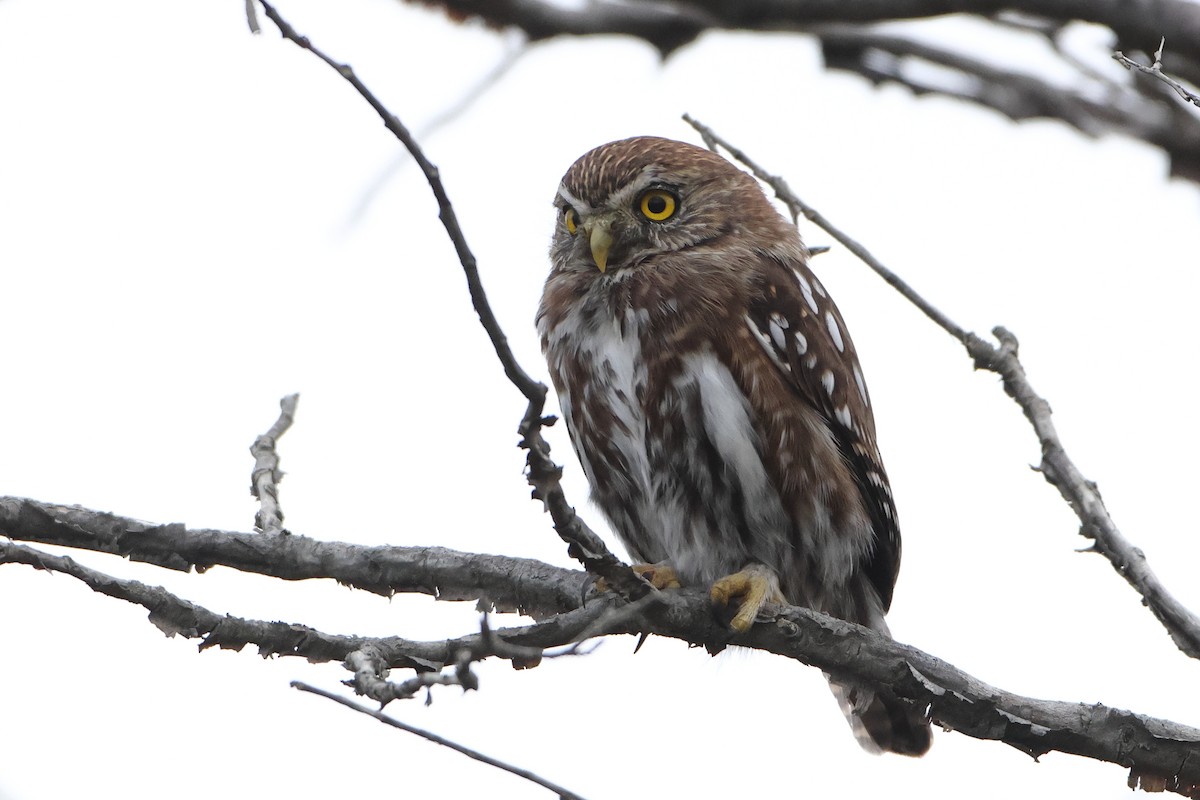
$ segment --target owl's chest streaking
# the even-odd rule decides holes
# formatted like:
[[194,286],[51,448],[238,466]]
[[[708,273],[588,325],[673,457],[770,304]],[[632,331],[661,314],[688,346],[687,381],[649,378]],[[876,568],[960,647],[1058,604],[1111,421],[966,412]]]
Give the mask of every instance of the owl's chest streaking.
[[838,472],[846,469],[820,416],[799,401],[751,335],[736,297],[725,297],[723,307],[692,308],[667,293],[641,303],[635,292],[589,290],[556,311],[553,286],[548,285],[538,323],[565,419],[595,499],[634,558],[649,563],[669,561],[687,582],[710,582],[756,561],[779,569],[785,593],[795,601],[822,606],[825,594],[847,582],[870,539],[869,525],[854,509]]

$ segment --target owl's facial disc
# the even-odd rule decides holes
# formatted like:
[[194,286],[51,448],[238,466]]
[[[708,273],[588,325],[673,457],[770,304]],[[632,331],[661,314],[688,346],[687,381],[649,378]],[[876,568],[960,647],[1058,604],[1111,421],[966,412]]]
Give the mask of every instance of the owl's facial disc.
[[565,183],[560,185],[556,204],[560,208],[562,229],[573,239],[587,239],[572,246],[578,267],[587,270],[585,253],[589,253],[596,268],[605,275],[610,266],[615,270],[638,264],[655,253],[679,249],[678,240],[671,247],[659,231],[677,227],[683,203],[682,194],[676,182],[666,179],[658,170],[646,167],[629,182],[602,196],[585,196],[571,191]]

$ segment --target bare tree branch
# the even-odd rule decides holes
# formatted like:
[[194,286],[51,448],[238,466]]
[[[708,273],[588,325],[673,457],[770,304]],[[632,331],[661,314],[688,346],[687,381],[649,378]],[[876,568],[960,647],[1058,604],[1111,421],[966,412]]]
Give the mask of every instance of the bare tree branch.
[[531,559],[470,554],[439,547],[370,547],[338,542],[322,542],[298,535],[274,537],[209,529],[190,529],[179,523],[158,525],[102,512],[11,497],[0,497],[0,535],[19,541],[43,543],[112,554],[180,571],[204,571],[216,565],[287,580],[325,578],[388,597],[398,592],[427,594],[443,600],[479,600],[483,606],[542,618],[579,607],[586,582],[586,575]]
[[694,31],[693,36],[707,29],[810,31],[816,25],[835,23],[875,23],[923,19],[957,13],[990,21],[1008,11],[1059,23],[1077,20],[1101,25],[1114,31],[1120,40],[1143,46],[1158,42],[1163,30],[1172,31],[1181,42],[1180,51],[1193,58],[1200,58],[1200,7],[1186,0],[1156,0],[1151,14],[1144,5],[1112,2],[1082,3],[1070,0],[859,0],[851,4],[834,0],[741,0],[735,4],[724,0],[639,0],[630,3],[599,0],[580,7],[564,8],[548,0],[419,0],[422,4],[445,8],[459,18],[478,18],[498,27],[519,27],[534,41],[561,35],[625,34],[646,40],[665,53],[673,52],[672,40],[681,40],[683,31]]
[[[907,87],[917,94],[942,94],[990,108],[1015,121],[1039,118],[1060,119],[1090,137],[1115,132],[1159,143],[1175,156],[1195,158],[1196,125],[1172,132],[1166,124],[1175,118],[1153,98],[1106,80],[1103,100],[1090,99],[1096,94],[1055,86],[1027,70],[998,67],[986,61],[909,38],[867,30],[836,28],[821,33],[822,50],[827,67],[855,72],[877,84],[891,81]],[[956,76],[936,83],[910,68],[919,63],[936,66]],[[1103,79],[1075,60],[1076,67],[1092,81]]]
[[71,575],[96,592],[142,606],[150,612],[149,620],[169,637],[177,635],[201,639],[200,650],[216,646],[222,649],[240,650],[248,644],[256,644],[261,655],[298,655],[315,662],[339,661],[363,642],[362,638],[329,635],[305,626],[243,619],[221,615],[182,599],[160,587],[149,586],[137,581],[116,578],[84,566],[70,558],[57,556],[13,543],[0,543],[0,564],[24,563],[37,569]]
[[963,329],[923,298],[894,272],[889,269],[871,254],[865,247],[836,228],[815,209],[803,202],[792,192],[783,178],[768,173],[751,160],[748,155],[718,136],[708,127],[686,113],[682,118],[700,134],[707,146],[716,151],[718,147],[725,149],[734,159],[743,163],[758,179],[772,188],[779,199],[787,205],[794,221],[801,215],[825,230],[857,257],[867,264],[889,284],[939,326],[961,341],[966,335]]
[[260,32],[260,28],[257,17],[257,11],[255,5],[255,0],[245,0],[244,5],[244,11],[246,16],[248,28],[252,33],[256,34]]
[[[1024,698],[986,684],[938,658],[854,624],[799,607],[773,607],[747,633],[735,636],[712,617],[706,590],[687,589],[649,595],[636,614],[611,611],[619,598],[611,594],[543,623],[437,642],[413,642],[396,637],[376,638],[336,636],[299,625],[248,620],[213,613],[158,588],[103,575],[66,558],[46,554],[20,545],[0,543],[0,563],[21,563],[74,576],[97,591],[150,609],[152,621],[167,633],[202,639],[201,648],[218,647],[236,649],[255,643],[263,655],[299,655],[315,661],[351,660],[347,667],[378,677],[386,667],[431,671],[462,662],[462,651],[470,652],[469,661],[490,656],[487,635],[496,635],[519,647],[549,647],[572,644],[583,636],[646,632],[686,641],[716,653],[730,644],[764,650],[817,667],[843,683],[869,685],[923,708],[936,723],[975,738],[1002,741],[1035,756],[1057,750],[1129,767],[1138,781],[1160,782],[1167,789],[1192,796],[1200,782],[1200,730],[1106,706]],[[461,683],[461,678],[419,677],[391,688],[374,687],[368,694],[386,693],[386,699],[411,696],[417,689],[434,684]]]
[[[495,657],[506,658],[522,669],[537,662],[531,655],[547,648],[570,645],[586,637],[608,633],[608,627],[596,628],[598,620],[625,618],[612,612],[613,597],[601,598],[532,625],[490,630],[446,640],[418,641],[397,637],[370,637],[329,634],[301,624],[247,619],[214,612],[158,587],[149,586],[138,581],[116,578],[85,566],[68,557],[57,556],[18,544],[0,542],[0,564],[21,564],[74,577],[98,593],[142,606],[150,612],[149,620],[165,634],[200,640],[200,650],[216,647],[238,651],[253,644],[263,656],[282,655],[303,657],[312,662],[344,662],[356,651],[370,658],[376,674],[398,667],[431,672],[457,662],[460,652],[468,652],[473,660]],[[519,578],[512,576],[509,592],[518,591]],[[365,662],[358,662],[346,667],[356,672]],[[393,697],[412,696],[403,692],[394,692]],[[503,557],[475,557],[499,560]]]
[[[939,94],[990,108],[1016,121],[1034,118],[1057,118],[1089,136],[1117,133],[1152,143],[1171,157],[1171,174],[1200,182],[1200,122],[1143,85],[1120,87],[1061,50],[1056,37],[1073,21],[1106,26],[1122,46],[1151,53],[1165,32],[1173,36],[1173,63],[1178,74],[1195,78],[1200,72],[1200,5],[1182,0],[1160,0],[1148,6],[1134,3],[1081,3],[1070,0],[901,0],[871,0],[849,3],[826,0],[746,0],[734,4],[723,0],[636,0],[629,2],[598,1],[567,9],[547,0],[508,0],[499,3],[476,0],[420,0],[424,4],[445,8],[455,19],[478,18],[493,26],[518,29],[535,42],[556,36],[629,35],[646,41],[666,57],[707,30],[790,31],[814,36],[820,41],[828,68],[852,71],[875,83],[896,82],[919,94]],[[1066,89],[1043,80],[1018,61],[1006,66],[990,64],[974,56],[974,46],[951,42],[939,48],[877,29],[880,23],[907,21],[914,31],[922,19],[955,14],[982,22],[1010,36],[1031,35],[1049,39],[1067,66],[1077,71],[1080,86],[1102,80],[1105,90],[1099,99],[1075,88]],[[916,73],[906,67],[918,60],[958,74],[956,81],[929,80],[929,70]]]
[[1154,54],[1152,65],[1147,66],[1139,63],[1127,57],[1119,51],[1113,54],[1113,58],[1128,69],[1134,69],[1162,81],[1173,89],[1184,101],[1200,107],[1200,96],[1190,91],[1179,82],[1162,71],[1162,58],[1165,45],[1165,36]]
[[504,0],[500,3],[489,0],[417,0],[424,5],[442,7],[455,19],[477,18],[495,27],[514,27],[520,29],[532,43],[563,35],[584,36],[623,34],[635,36],[653,45],[664,58],[693,40],[705,30],[721,27],[720,17],[686,3],[670,2],[650,2],[630,3],[594,2],[576,7],[566,7],[542,0]]
[[[357,649],[347,654],[343,663],[355,676],[348,684],[353,685],[357,694],[369,697],[384,706],[396,699],[410,699],[421,690],[436,685],[457,685],[466,691],[479,689],[479,680],[471,668],[474,663],[497,657],[508,661],[517,669],[527,669],[538,666],[543,659],[585,654],[595,649],[581,647],[585,640],[607,632],[620,616],[608,607],[617,599],[610,596],[579,610],[571,624],[566,626],[543,624],[492,631],[486,613],[481,619],[479,635],[437,642],[415,643],[390,638],[367,640]],[[422,660],[411,651],[415,645],[423,652],[443,653],[452,657],[429,662],[428,671],[418,671],[414,677],[398,683],[387,680],[389,670],[394,666],[401,646],[410,649],[402,655],[405,661]],[[544,647],[526,645],[510,641],[508,637],[530,639],[550,633],[560,636],[573,635],[572,645],[553,653],[546,653]],[[640,611],[640,602],[626,607]],[[439,671],[446,666],[452,666],[449,670]],[[399,666],[412,666],[402,662]]]
[[[1139,87],[1122,87],[1111,81],[1105,81],[1101,99],[1092,99],[1099,93],[1057,87],[1022,69],[1003,69],[973,57],[898,36],[840,28],[820,34],[826,67],[854,72],[877,84],[892,82],[907,88],[917,95],[939,94],[995,110],[1014,121],[1042,118],[1062,120],[1090,138],[1116,132],[1157,145],[1171,158],[1171,173],[1200,181],[1200,119],[1173,105],[1164,104],[1158,94],[1142,92]],[[1095,79],[1087,69],[1081,71],[1082,82]],[[914,69],[921,65],[934,65],[938,70]],[[1066,59],[1078,68],[1078,61]]]
[[[1200,730],[1106,706],[1039,700],[1018,696],[983,683],[946,662],[861,627],[802,608],[792,607],[776,612],[771,624],[755,624],[745,636],[735,638],[732,643],[786,655],[817,667],[844,683],[871,685],[925,709],[932,722],[975,738],[1000,740],[1035,757],[1051,751],[1066,752],[1129,767],[1131,780],[1158,782],[1163,788],[1189,796],[1200,796]],[[704,593],[687,590],[668,593],[661,609],[649,611],[651,633],[674,636],[689,612],[699,615]]]
[[1052,422],[1050,405],[1035,392],[1028,380],[1018,356],[1018,344],[1015,336],[1003,327],[995,327],[992,332],[1000,344],[998,348],[959,326],[925,300],[863,247],[798,198],[781,178],[768,173],[706,126],[686,115],[684,119],[696,129],[710,146],[719,145],[750,169],[755,176],[772,187],[779,198],[793,210],[816,224],[845,246],[931,319],[963,344],[978,369],[986,369],[1001,376],[1006,393],[1016,401],[1031,424],[1042,448],[1042,462],[1038,468],[1049,483],[1058,489],[1082,523],[1080,534],[1093,540],[1093,551],[1103,554],[1117,571],[1143,598],[1145,603],[1165,628],[1179,649],[1192,658],[1200,658],[1200,620],[1170,594],[1150,568],[1144,554],[1123,536],[1108,513],[1095,483],[1085,478],[1068,456]]
[[279,418],[264,435],[257,437],[249,451],[255,456],[255,464],[252,473],[251,494],[260,501],[261,508],[255,517],[255,528],[265,534],[285,533],[282,524],[284,516],[278,500],[278,484],[284,475],[279,468],[279,457],[275,450],[276,442],[292,425],[300,394],[291,394],[280,400],[281,412]]
[[555,793],[565,800],[584,800],[581,796],[569,790],[550,782],[534,773],[499,760],[422,729],[404,723],[379,711],[367,708],[348,699],[295,680],[291,685],[298,690],[321,696],[361,713],[372,717],[390,726],[414,734],[434,743],[447,747],[478,761],[505,771],[541,786]]

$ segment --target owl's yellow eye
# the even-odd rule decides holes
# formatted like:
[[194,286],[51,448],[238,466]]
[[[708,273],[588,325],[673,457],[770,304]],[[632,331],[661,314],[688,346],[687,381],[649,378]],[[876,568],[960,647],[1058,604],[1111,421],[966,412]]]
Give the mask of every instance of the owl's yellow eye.
[[661,189],[651,189],[643,194],[639,200],[638,207],[643,216],[647,219],[656,222],[662,222],[668,220],[675,214],[677,207],[677,199],[670,193]]
[[567,206],[564,211],[564,222],[567,229],[570,234],[574,236],[577,231],[578,226],[577,219],[577,215],[573,207]]

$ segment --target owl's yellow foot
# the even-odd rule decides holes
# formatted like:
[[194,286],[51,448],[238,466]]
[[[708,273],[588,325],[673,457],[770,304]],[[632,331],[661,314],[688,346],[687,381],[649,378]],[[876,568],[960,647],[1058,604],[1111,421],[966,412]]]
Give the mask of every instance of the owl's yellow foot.
[[[635,564],[630,567],[649,582],[655,589],[662,590],[680,588],[681,584],[675,571],[667,562],[661,562],[657,564]],[[608,591],[607,582],[602,578],[598,578],[595,583],[596,591]]]
[[710,589],[710,597],[714,605],[729,606],[732,601],[740,599],[740,606],[728,625],[738,633],[744,632],[750,628],[763,605],[768,602],[782,603],[786,602],[780,590],[776,574],[765,566],[758,564],[751,564],[741,571],[717,580]]
[[673,567],[665,562],[657,564],[638,564],[632,565],[632,569],[644,578],[657,589],[662,590],[681,588],[681,583]]

